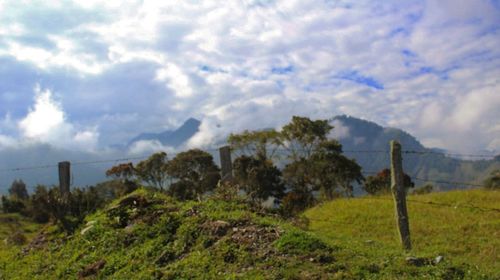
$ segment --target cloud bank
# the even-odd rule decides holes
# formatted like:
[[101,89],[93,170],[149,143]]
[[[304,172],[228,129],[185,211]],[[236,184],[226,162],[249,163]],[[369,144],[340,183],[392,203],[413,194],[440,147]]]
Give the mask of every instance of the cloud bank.
[[57,146],[91,150],[125,142],[141,132],[156,132],[177,127],[190,116],[203,120],[200,133],[190,140],[189,146],[207,146],[220,140],[220,135],[241,130],[281,126],[294,115],[304,115],[314,118],[330,118],[337,114],[347,114],[407,130],[428,145],[464,152],[474,152],[485,149],[500,150],[500,50],[500,3],[488,0],[432,1],[274,1],[248,0],[224,2],[216,1],[126,1],[36,1],[30,4],[20,1],[0,0],[0,146],[14,146],[24,141],[39,141]]

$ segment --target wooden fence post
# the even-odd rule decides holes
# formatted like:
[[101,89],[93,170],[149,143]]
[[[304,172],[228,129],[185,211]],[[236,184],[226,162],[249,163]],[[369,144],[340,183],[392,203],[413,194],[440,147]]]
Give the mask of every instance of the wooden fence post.
[[64,161],[58,163],[59,175],[59,186],[61,194],[66,194],[70,193],[70,162],[66,161]]
[[411,244],[409,222],[407,209],[406,202],[406,191],[404,185],[404,175],[402,165],[401,144],[394,140],[390,142],[391,175],[391,189],[394,199],[395,203],[396,215],[396,220],[398,225],[398,229],[400,236],[402,245],[405,250],[411,250]]
[[230,147],[228,146],[224,146],[219,149],[220,158],[221,164],[221,182],[225,182],[232,179],[232,164]]

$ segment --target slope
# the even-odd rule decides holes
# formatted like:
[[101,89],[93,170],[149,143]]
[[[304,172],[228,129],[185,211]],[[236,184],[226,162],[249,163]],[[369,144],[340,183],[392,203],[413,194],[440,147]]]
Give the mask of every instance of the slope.
[[[456,263],[454,257],[446,254],[446,260],[436,265],[416,266],[404,264],[405,254],[384,242],[373,238],[374,242],[364,246],[365,237],[341,235],[326,223],[324,231],[311,219],[310,233],[270,213],[253,211],[237,201],[230,202],[212,199],[202,202],[180,202],[159,193],[141,189],[114,202],[105,209],[87,217],[87,223],[72,235],[65,235],[53,227],[45,228],[28,246],[5,248],[9,253],[0,255],[0,279],[397,279],[419,279],[426,278],[451,279],[460,274],[475,279],[490,279],[494,272]],[[372,214],[352,210],[355,228],[365,221],[373,227]],[[335,228],[342,224],[333,217],[331,211],[314,217],[332,221]],[[330,205],[345,203],[349,201],[339,200]],[[308,212],[308,216],[322,208],[316,208]],[[299,219],[295,223],[304,225],[305,221]],[[383,222],[378,230],[386,230]],[[458,252],[463,257],[467,256],[462,252]]]
[[[497,204],[500,199],[500,191],[470,190],[466,191],[453,191],[442,193],[434,193],[420,196],[412,195],[408,196],[408,208],[413,249],[410,254],[433,259],[438,256],[442,256],[458,274],[456,278],[461,275],[468,279],[474,279],[479,275],[466,275],[470,269],[478,268],[483,273],[488,275],[487,279],[500,279],[500,255],[498,251],[500,247],[500,209]],[[351,265],[357,263],[365,263],[367,259],[372,261],[374,265],[383,267],[389,265],[391,270],[397,270],[402,269],[400,262],[393,257],[400,254],[400,245],[395,224],[393,199],[389,196],[365,197],[353,199],[339,199],[308,210],[304,215],[310,220],[309,229],[313,232],[323,237],[326,242],[332,246],[349,244],[353,251]]]
[[[449,181],[468,182],[479,185],[493,170],[500,168],[500,157],[487,160],[464,160],[447,156],[439,151],[424,147],[415,137],[400,129],[383,127],[375,123],[344,115],[333,118],[332,123],[335,127],[334,134],[339,140],[348,156],[355,159],[363,168],[365,172],[376,172],[389,167],[389,153],[383,151],[389,151],[389,140],[397,140],[402,144],[403,150],[415,152],[403,154],[403,167],[406,173],[415,178],[419,178],[416,182],[419,186],[427,181]],[[443,190],[458,188],[466,188],[471,186],[440,183],[436,186]]]

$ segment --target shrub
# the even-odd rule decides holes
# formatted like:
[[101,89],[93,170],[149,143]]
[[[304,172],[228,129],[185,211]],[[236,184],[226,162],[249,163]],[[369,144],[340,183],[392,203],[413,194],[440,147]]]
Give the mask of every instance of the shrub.
[[303,211],[314,204],[314,199],[312,195],[308,192],[297,192],[293,191],[286,194],[283,199],[281,205],[281,212],[283,216],[288,217],[294,216]]
[[419,195],[431,193],[432,192],[434,188],[432,184],[425,184],[425,185],[414,190],[412,193],[413,194]]

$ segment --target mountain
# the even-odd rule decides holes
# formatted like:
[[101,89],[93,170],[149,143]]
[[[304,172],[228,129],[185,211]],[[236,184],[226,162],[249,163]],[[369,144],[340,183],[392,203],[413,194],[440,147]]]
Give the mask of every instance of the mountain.
[[[443,150],[426,148],[415,137],[400,129],[383,127],[372,122],[344,115],[335,117],[330,122],[335,126],[332,136],[340,141],[347,156],[355,159],[362,166],[365,176],[389,167],[389,140],[396,139],[401,143],[403,150],[420,152],[403,154],[403,165],[405,172],[415,178],[424,179],[419,181],[415,180],[417,185],[423,184],[427,181],[444,181],[480,183],[494,170],[500,168],[500,156],[487,160],[466,160],[446,156]],[[58,183],[57,165],[59,161],[72,161],[72,186],[80,186],[93,185],[106,179],[105,170],[118,162],[113,161],[90,164],[74,164],[80,162],[105,161],[111,159],[130,157],[135,157],[129,154],[127,147],[121,147],[101,152],[88,152],[60,149],[44,144],[36,144],[7,149],[0,149],[0,193],[5,193],[14,179],[21,179],[32,189],[38,184],[52,185]],[[191,118],[177,129],[158,133],[145,133],[136,137],[129,142],[129,146],[138,141],[145,140],[156,140],[167,146],[181,148],[199,129],[201,121]],[[471,186],[455,184],[436,183],[435,186],[443,190],[455,188],[466,188]],[[219,163],[218,152],[213,152],[215,162]],[[26,169],[16,169],[19,167],[29,167]]]
[[157,133],[143,133],[134,138],[129,142],[128,146],[132,145],[136,142],[146,140],[156,140],[166,146],[176,147],[180,146],[186,142],[194,135],[199,131],[199,127],[201,123],[199,120],[193,118],[189,118],[182,126],[175,130],[168,130],[163,132]]
[[[413,178],[416,184],[420,185],[426,182],[438,181],[465,182],[479,185],[493,170],[500,168],[500,157],[487,160],[465,160],[448,156],[443,150],[424,147],[415,137],[400,129],[383,127],[375,123],[353,117],[343,115],[334,117],[331,122],[334,126],[334,135],[342,145],[346,155],[354,159],[363,167],[363,171],[368,175],[373,172],[377,172],[385,168],[389,168],[389,140],[396,140],[401,143],[403,151],[410,151],[403,154],[403,170]],[[470,186],[453,183],[434,183],[435,186],[442,190],[454,188],[466,188]],[[342,133],[335,132],[336,130]]]

